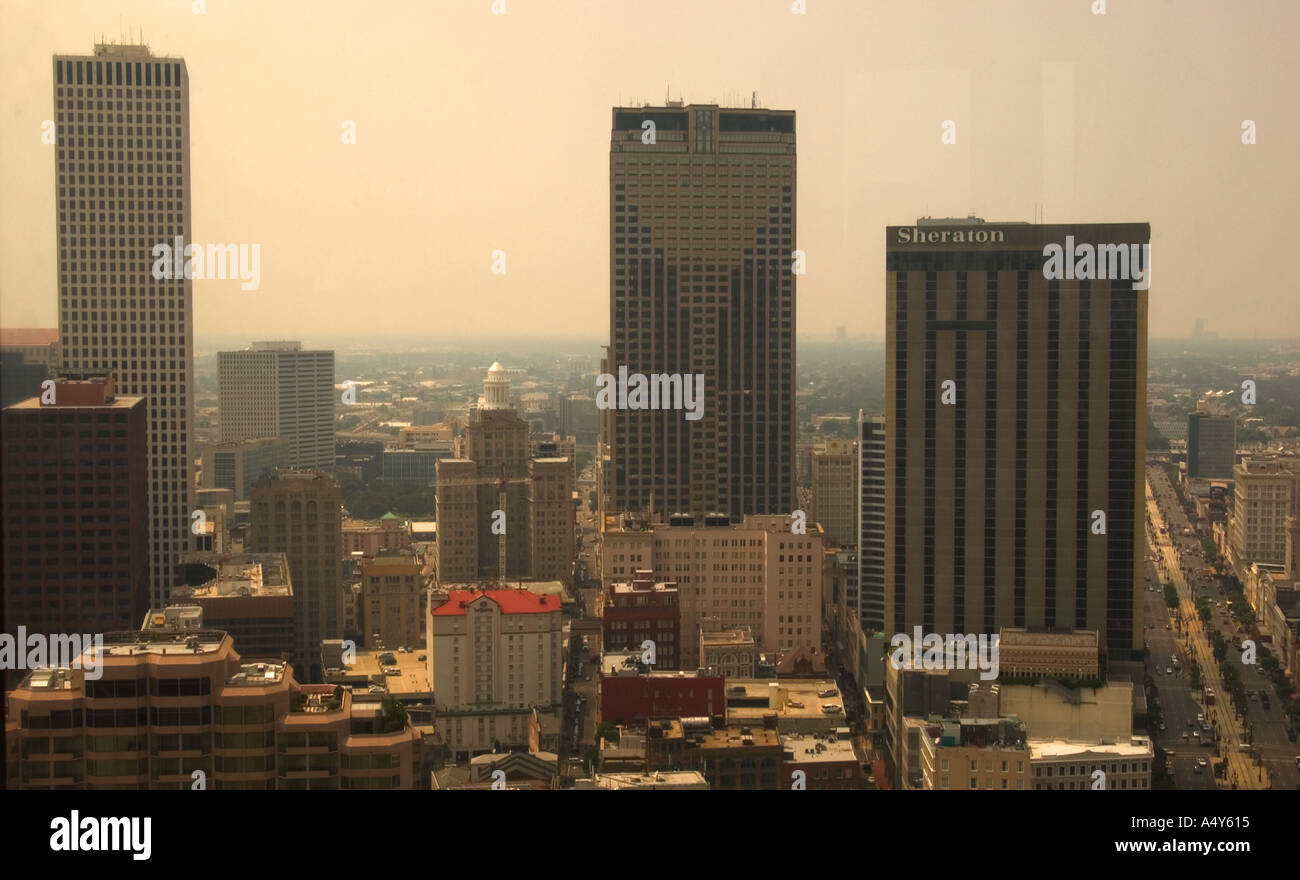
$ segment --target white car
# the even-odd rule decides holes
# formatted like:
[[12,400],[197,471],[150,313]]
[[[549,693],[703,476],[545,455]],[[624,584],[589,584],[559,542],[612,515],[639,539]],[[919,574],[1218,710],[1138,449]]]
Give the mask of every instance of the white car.
[[1168,675],[1172,675],[1173,671],[1172,667],[1166,667],[1165,674]]

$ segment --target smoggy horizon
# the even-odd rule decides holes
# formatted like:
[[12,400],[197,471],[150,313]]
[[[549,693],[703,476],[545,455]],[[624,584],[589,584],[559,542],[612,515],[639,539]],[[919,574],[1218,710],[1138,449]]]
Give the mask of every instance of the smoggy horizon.
[[[1295,6],[1190,2],[1174,8],[1111,6],[1106,15],[1092,15],[1088,3],[1009,2],[991,10],[958,2],[868,10],[849,3],[811,2],[806,15],[792,15],[790,3],[582,3],[514,1],[498,16],[487,2],[431,8],[409,2],[366,8],[351,3],[206,4],[206,13],[142,2],[3,5],[7,33],[18,35],[0,61],[0,189],[0,326],[57,326],[54,150],[42,140],[43,121],[53,117],[52,56],[92,53],[95,41],[143,38],[155,54],[184,57],[189,73],[193,239],[199,242],[259,245],[260,287],[241,291],[239,279],[194,282],[195,339],[347,337],[420,339],[501,340],[534,336],[606,340],[609,315],[609,146],[610,108],[676,100],[795,111],[798,146],[797,247],[807,254],[807,273],[798,279],[796,324],[800,341],[827,339],[841,326],[851,339],[884,339],[885,228],[926,216],[1057,223],[1150,222],[1152,235],[1151,339],[1187,337],[1198,318],[1223,340],[1276,337],[1300,325],[1300,303],[1281,257],[1291,251],[1284,218],[1300,194],[1291,161],[1300,143],[1287,95],[1300,75],[1288,38],[1300,22]],[[497,250],[505,251],[506,274],[491,272]],[[1243,121],[1254,122],[1255,144],[1243,144]]]

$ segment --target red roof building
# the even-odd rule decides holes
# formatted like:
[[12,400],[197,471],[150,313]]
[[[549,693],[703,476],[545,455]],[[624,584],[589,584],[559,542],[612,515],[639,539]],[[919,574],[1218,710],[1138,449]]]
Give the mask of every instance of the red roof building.
[[496,603],[503,614],[551,613],[560,610],[560,603],[557,597],[536,594],[526,589],[475,589],[471,590],[452,590],[447,593],[433,594],[431,601],[431,616],[465,616],[469,605],[476,600],[485,597]]

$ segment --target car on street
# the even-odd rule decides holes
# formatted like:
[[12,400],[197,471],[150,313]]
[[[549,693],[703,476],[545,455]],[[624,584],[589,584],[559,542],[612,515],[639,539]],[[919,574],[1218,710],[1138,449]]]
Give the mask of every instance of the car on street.
[[1173,671],[1172,667],[1166,667],[1165,672],[1166,675],[1172,675]]

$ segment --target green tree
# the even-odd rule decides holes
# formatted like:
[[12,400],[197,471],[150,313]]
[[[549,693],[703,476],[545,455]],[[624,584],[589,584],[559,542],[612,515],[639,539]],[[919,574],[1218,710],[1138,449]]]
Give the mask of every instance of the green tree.
[[407,714],[403,705],[394,697],[387,695],[382,698],[381,705],[381,733],[391,733],[403,730],[407,720]]
[[621,738],[617,727],[613,722],[606,722],[601,722],[597,727],[594,736],[594,741],[598,747],[603,738],[617,744]]
[[1227,655],[1227,643],[1220,631],[1216,629],[1212,631],[1211,636],[1213,654],[1218,662],[1223,663]]

